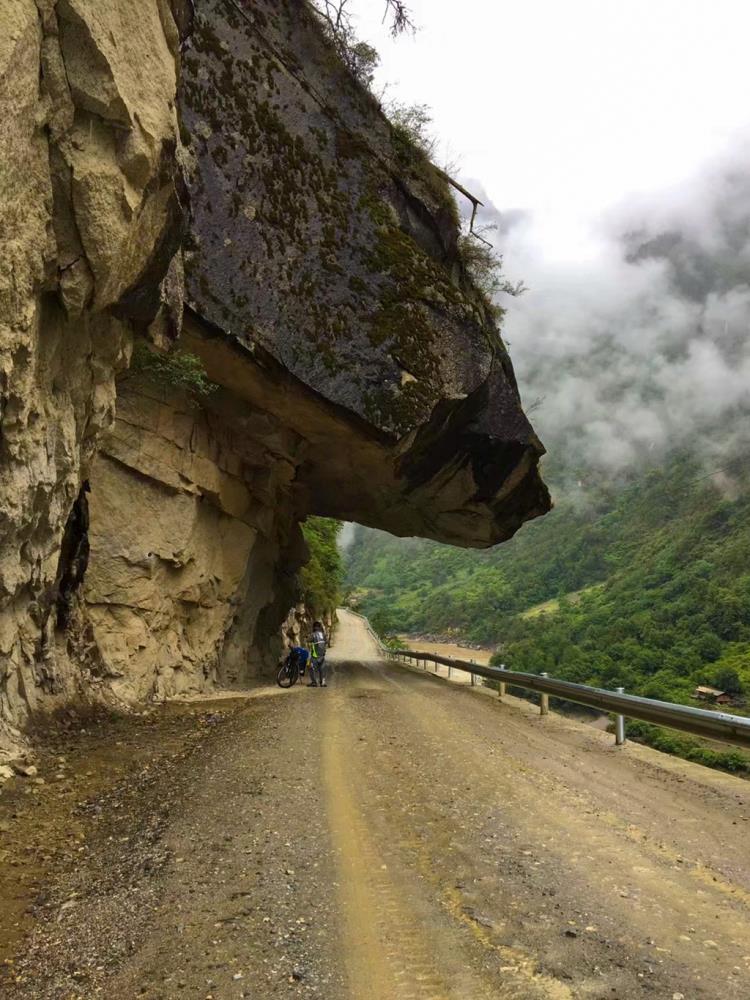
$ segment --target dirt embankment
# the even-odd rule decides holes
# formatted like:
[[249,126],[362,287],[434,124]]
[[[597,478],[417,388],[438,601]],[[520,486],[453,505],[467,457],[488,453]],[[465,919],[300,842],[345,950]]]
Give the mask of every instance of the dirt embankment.
[[[12,970],[14,952],[29,929],[58,911],[72,911],[80,903],[80,892],[71,888],[66,896],[63,886],[69,874],[99,860],[103,847],[119,837],[127,844],[123,830],[135,834],[131,851],[122,852],[126,864],[135,865],[138,859],[149,869],[158,867],[159,851],[156,845],[173,796],[167,789],[201,752],[218,726],[227,721],[244,701],[174,703],[138,714],[114,715],[99,709],[71,709],[37,726],[34,735],[35,754],[27,773],[7,782],[0,795],[0,888],[0,962]],[[141,817],[136,828],[134,809]]]

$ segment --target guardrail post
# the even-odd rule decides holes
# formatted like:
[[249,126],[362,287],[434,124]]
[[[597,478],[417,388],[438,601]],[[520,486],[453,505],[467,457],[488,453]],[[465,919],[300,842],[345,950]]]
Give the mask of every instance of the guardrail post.
[[[615,742],[617,746],[622,746],[625,742],[626,738],[625,733],[625,717],[621,714],[617,714],[615,717]],[[622,694],[624,693],[624,686],[616,688],[617,693]]]
[[[540,709],[540,715],[547,715],[549,712],[549,697],[547,693],[541,692]],[[540,675],[543,677],[548,677],[548,672],[544,672]]]
[[[615,735],[618,746],[626,742],[626,719],[636,719],[720,741],[736,746],[750,747],[750,721],[747,717],[664,702],[629,694],[621,687],[614,692],[549,677],[546,672],[536,675],[509,669],[502,663],[498,669],[482,669],[482,674],[486,674],[498,682],[499,697],[505,696],[508,685],[539,693],[541,714],[548,715],[550,695],[610,713],[615,717]],[[446,658],[450,678],[453,668],[468,672],[476,685],[476,661],[460,660]],[[408,648],[390,653],[394,659],[410,662],[434,658],[429,654],[420,654]],[[540,691],[539,677],[546,679],[547,691]]]
[[[476,686],[477,684],[477,676],[473,671],[470,676],[471,676],[471,686]],[[475,661],[473,658],[470,662],[474,665]]]

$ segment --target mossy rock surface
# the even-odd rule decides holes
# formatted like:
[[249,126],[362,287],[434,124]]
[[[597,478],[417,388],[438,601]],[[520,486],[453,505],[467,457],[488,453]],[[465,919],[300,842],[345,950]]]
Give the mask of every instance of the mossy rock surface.
[[444,177],[390,125],[373,97],[346,71],[303,0],[256,0],[251,4],[204,0],[197,10],[192,37],[183,59],[180,104],[183,139],[187,142],[192,223],[186,246],[187,303],[199,317],[252,353],[259,346],[305,386],[398,449],[406,489],[419,490],[424,468],[435,469],[421,442],[445,457],[448,440],[436,424],[451,428],[452,463],[467,469],[471,486],[491,499],[507,488],[506,479],[488,476],[485,469],[502,466],[506,477],[513,463],[486,456],[500,449],[522,455],[531,488],[530,512],[541,513],[550,503],[535,468],[543,449],[522,412],[512,368],[488,304],[466,276],[459,255],[456,205]]
[[188,265],[189,299],[207,320],[239,337],[260,342],[286,366],[321,393],[396,436],[422,424],[437,401],[471,392],[486,378],[500,341],[476,293],[460,278],[456,251],[455,206],[446,183],[417,150],[409,150],[383,117],[375,102],[342,68],[302,2],[247,4],[244,17],[225,0],[208,0],[200,6],[183,66],[182,115],[195,165],[192,178],[194,243]]

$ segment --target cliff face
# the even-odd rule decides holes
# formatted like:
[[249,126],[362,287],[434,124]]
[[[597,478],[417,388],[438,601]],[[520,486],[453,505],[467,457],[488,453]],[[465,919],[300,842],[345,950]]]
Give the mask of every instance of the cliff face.
[[178,191],[176,89],[177,30],[168,5],[142,0],[102,7],[94,0],[8,0],[0,15],[0,313],[0,483],[0,716],[10,726],[42,697],[66,686],[55,650],[55,599],[65,569],[60,560],[65,525],[95,453],[98,438],[113,420],[116,374],[126,366],[134,329],[165,321],[171,310],[162,306],[162,284],[179,244],[182,215]]
[[[328,426],[318,437],[304,471],[310,494],[308,510],[382,526],[398,534],[422,534],[459,544],[488,545],[510,536],[528,516],[547,510],[548,498],[536,472],[541,447],[522,412],[510,361],[485,303],[468,281],[457,248],[456,209],[448,188],[435,169],[390,126],[369,94],[353,84],[301,2],[237,4],[224,0],[208,0],[200,6],[184,65],[180,107],[191,163],[190,181],[193,215],[186,256],[187,302],[206,327],[221,333],[216,362],[208,345],[200,351],[211,375],[220,381],[228,345],[233,349],[232,367],[246,366],[262,353],[279,366],[313,408],[345,425],[340,447],[333,446]],[[346,451],[366,452],[353,464]]]
[[[403,534],[422,534],[459,544],[489,546],[550,506],[536,468],[542,449],[522,412],[510,363],[485,302],[472,286],[458,254],[455,207],[440,175],[390,128],[373,101],[342,68],[302,0],[205,0],[194,19],[188,0],[8,0],[0,17],[0,240],[0,478],[0,715],[7,736],[31,709],[93,689],[128,700],[246,679],[270,667],[281,649],[281,627],[296,599],[295,572],[306,556],[297,522],[310,513],[350,518]],[[217,389],[205,398],[127,368],[134,339],[146,338],[163,351],[179,336],[181,348],[199,356]]]

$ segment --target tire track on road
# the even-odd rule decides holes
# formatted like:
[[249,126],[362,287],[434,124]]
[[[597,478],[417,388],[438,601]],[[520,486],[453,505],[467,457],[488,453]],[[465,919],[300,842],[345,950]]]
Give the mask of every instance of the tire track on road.
[[361,996],[362,984],[366,984],[368,1000],[450,1000],[451,994],[432,964],[430,955],[424,947],[414,917],[393,882],[387,866],[370,838],[367,826],[352,794],[353,782],[347,763],[351,756],[350,736],[346,733],[347,696],[337,693],[326,703],[323,733],[323,771],[328,800],[328,815],[334,842],[337,848],[340,877],[339,893],[343,909],[344,951],[352,997]]
[[[436,883],[431,866],[431,850],[444,851],[449,831],[435,831],[435,839],[420,845],[397,811],[390,811],[381,780],[389,776],[374,774],[369,748],[385,739],[399,719],[390,706],[391,698],[400,696],[386,678],[370,675],[358,664],[352,664],[348,672],[339,671],[340,688],[327,704],[323,732],[323,768],[328,797],[329,823],[339,855],[341,877],[340,894],[346,931],[344,945],[353,997],[361,998],[361,982],[368,981],[368,1000],[493,1000],[572,1000],[569,986],[540,971],[536,957],[496,941],[461,903],[460,895]],[[392,795],[401,794],[400,785],[393,783]]]

